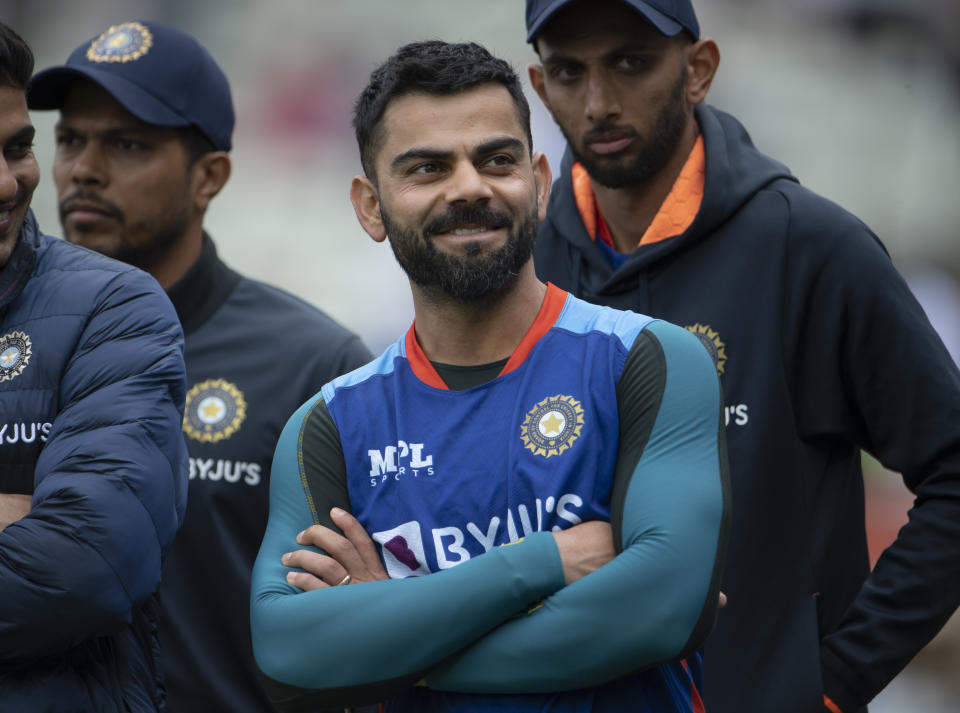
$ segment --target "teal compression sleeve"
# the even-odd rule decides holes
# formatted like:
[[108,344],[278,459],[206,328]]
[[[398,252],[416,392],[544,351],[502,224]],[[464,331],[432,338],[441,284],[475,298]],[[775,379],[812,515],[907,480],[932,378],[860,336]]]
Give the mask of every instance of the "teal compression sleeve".
[[605,683],[641,668],[685,656],[699,646],[714,624],[725,545],[729,505],[722,402],[715,365],[696,337],[682,328],[660,322],[649,325],[629,354],[618,388],[618,406],[621,421],[620,450],[611,508],[613,527],[623,551],[611,562],[546,599],[543,606],[500,627],[431,671],[425,681],[434,688],[464,692],[531,693],[581,688]]
[[[313,408],[326,409],[319,397],[300,408],[287,423],[276,448],[271,477],[269,521],[253,572],[251,600],[251,626],[255,659],[263,672],[276,683],[317,690],[310,700],[325,707],[373,701],[390,695],[421,679],[423,672],[541,598],[563,587],[562,563],[551,533],[535,533],[514,545],[498,547],[459,566],[424,577],[389,580],[303,592],[286,583],[287,568],[280,561],[283,554],[300,548],[295,535],[315,521],[303,482],[299,448],[302,427]],[[324,513],[343,502],[314,502],[315,513]],[[356,646],[357,641],[378,642],[376,646]]]

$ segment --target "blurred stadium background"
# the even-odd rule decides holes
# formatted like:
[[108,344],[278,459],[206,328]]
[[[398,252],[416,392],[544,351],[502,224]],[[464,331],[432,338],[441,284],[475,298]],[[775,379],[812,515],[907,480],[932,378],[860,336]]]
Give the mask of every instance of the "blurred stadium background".
[[[360,168],[350,123],[352,102],[372,68],[402,43],[420,39],[475,40],[512,62],[524,78],[534,55],[524,41],[523,3],[518,0],[277,0],[85,0],[0,0],[0,19],[14,27],[34,48],[38,69],[63,62],[72,49],[115,23],[142,18],[160,21],[193,33],[212,52],[231,80],[237,113],[233,178],[213,204],[206,223],[226,261],[244,273],[283,286],[317,305],[359,333],[376,353],[392,341],[409,325],[413,313],[407,285],[387,246],[374,244],[358,226],[347,196],[349,180]],[[741,118],[759,148],[786,163],[805,184],[851,210],[875,230],[910,283],[956,359],[960,359],[960,1],[939,0],[701,0],[696,4],[703,32],[718,40],[723,58],[709,101]],[[960,619],[956,615],[946,629],[871,706],[873,713],[955,711],[960,694]],[[870,549],[875,557],[903,523],[912,500],[897,477],[866,457]],[[50,178],[55,112],[36,112],[36,151],[43,175],[33,206],[45,231],[59,234],[55,195]],[[563,141],[531,90],[535,145],[558,166]]]

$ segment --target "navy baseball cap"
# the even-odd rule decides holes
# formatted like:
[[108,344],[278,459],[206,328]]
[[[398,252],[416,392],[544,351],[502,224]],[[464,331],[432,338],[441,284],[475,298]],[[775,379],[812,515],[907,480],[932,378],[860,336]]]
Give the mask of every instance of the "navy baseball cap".
[[[690,0],[622,0],[622,2],[636,10],[662,34],[671,37],[685,30],[695,39],[699,39],[699,25],[692,4]],[[543,28],[544,24],[560,10],[575,0],[526,0],[526,13],[527,41],[532,43]]]
[[196,126],[218,150],[230,151],[235,117],[228,80],[209,52],[187,33],[152,22],[142,21],[118,24],[77,48],[63,65],[46,69],[36,74],[28,85],[27,99],[30,110],[61,109],[70,84],[79,77],[100,85],[130,113],[148,124],[170,127]]

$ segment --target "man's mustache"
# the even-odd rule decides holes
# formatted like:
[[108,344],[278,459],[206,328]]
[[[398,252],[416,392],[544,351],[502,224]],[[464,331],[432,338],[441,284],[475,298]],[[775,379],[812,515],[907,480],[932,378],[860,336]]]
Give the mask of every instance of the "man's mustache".
[[122,219],[124,213],[117,205],[92,192],[80,190],[66,195],[58,204],[61,221],[70,212],[77,209],[88,210],[101,213],[109,217]]
[[582,138],[583,143],[588,144],[592,143],[614,141],[626,138],[633,138],[639,135],[637,131],[633,126],[618,126],[614,124],[600,124],[585,132]]
[[452,207],[443,214],[429,221],[424,227],[422,232],[425,238],[431,236],[467,226],[484,226],[494,229],[505,228],[511,226],[513,222],[509,215],[483,206]]

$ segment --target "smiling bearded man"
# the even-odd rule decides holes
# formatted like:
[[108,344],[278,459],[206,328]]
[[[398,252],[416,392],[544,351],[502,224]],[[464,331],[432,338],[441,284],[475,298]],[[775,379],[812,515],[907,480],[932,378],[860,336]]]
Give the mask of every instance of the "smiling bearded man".
[[551,175],[544,154],[531,152],[528,108],[515,72],[478,45],[435,42],[408,44],[375,71],[356,105],[355,125],[365,175],[352,179],[351,198],[360,224],[377,243],[388,239],[410,279],[416,321],[379,359],[324,386],[291,417],[277,445],[269,522],[254,570],[251,615],[255,655],[283,707],[294,709],[385,701],[390,711],[612,712],[627,710],[686,713],[697,710],[697,649],[714,624],[727,527],[722,411],[717,377],[710,357],[695,336],[678,327],[631,313],[593,307],[535,277],[530,250],[535,224],[544,214]]

